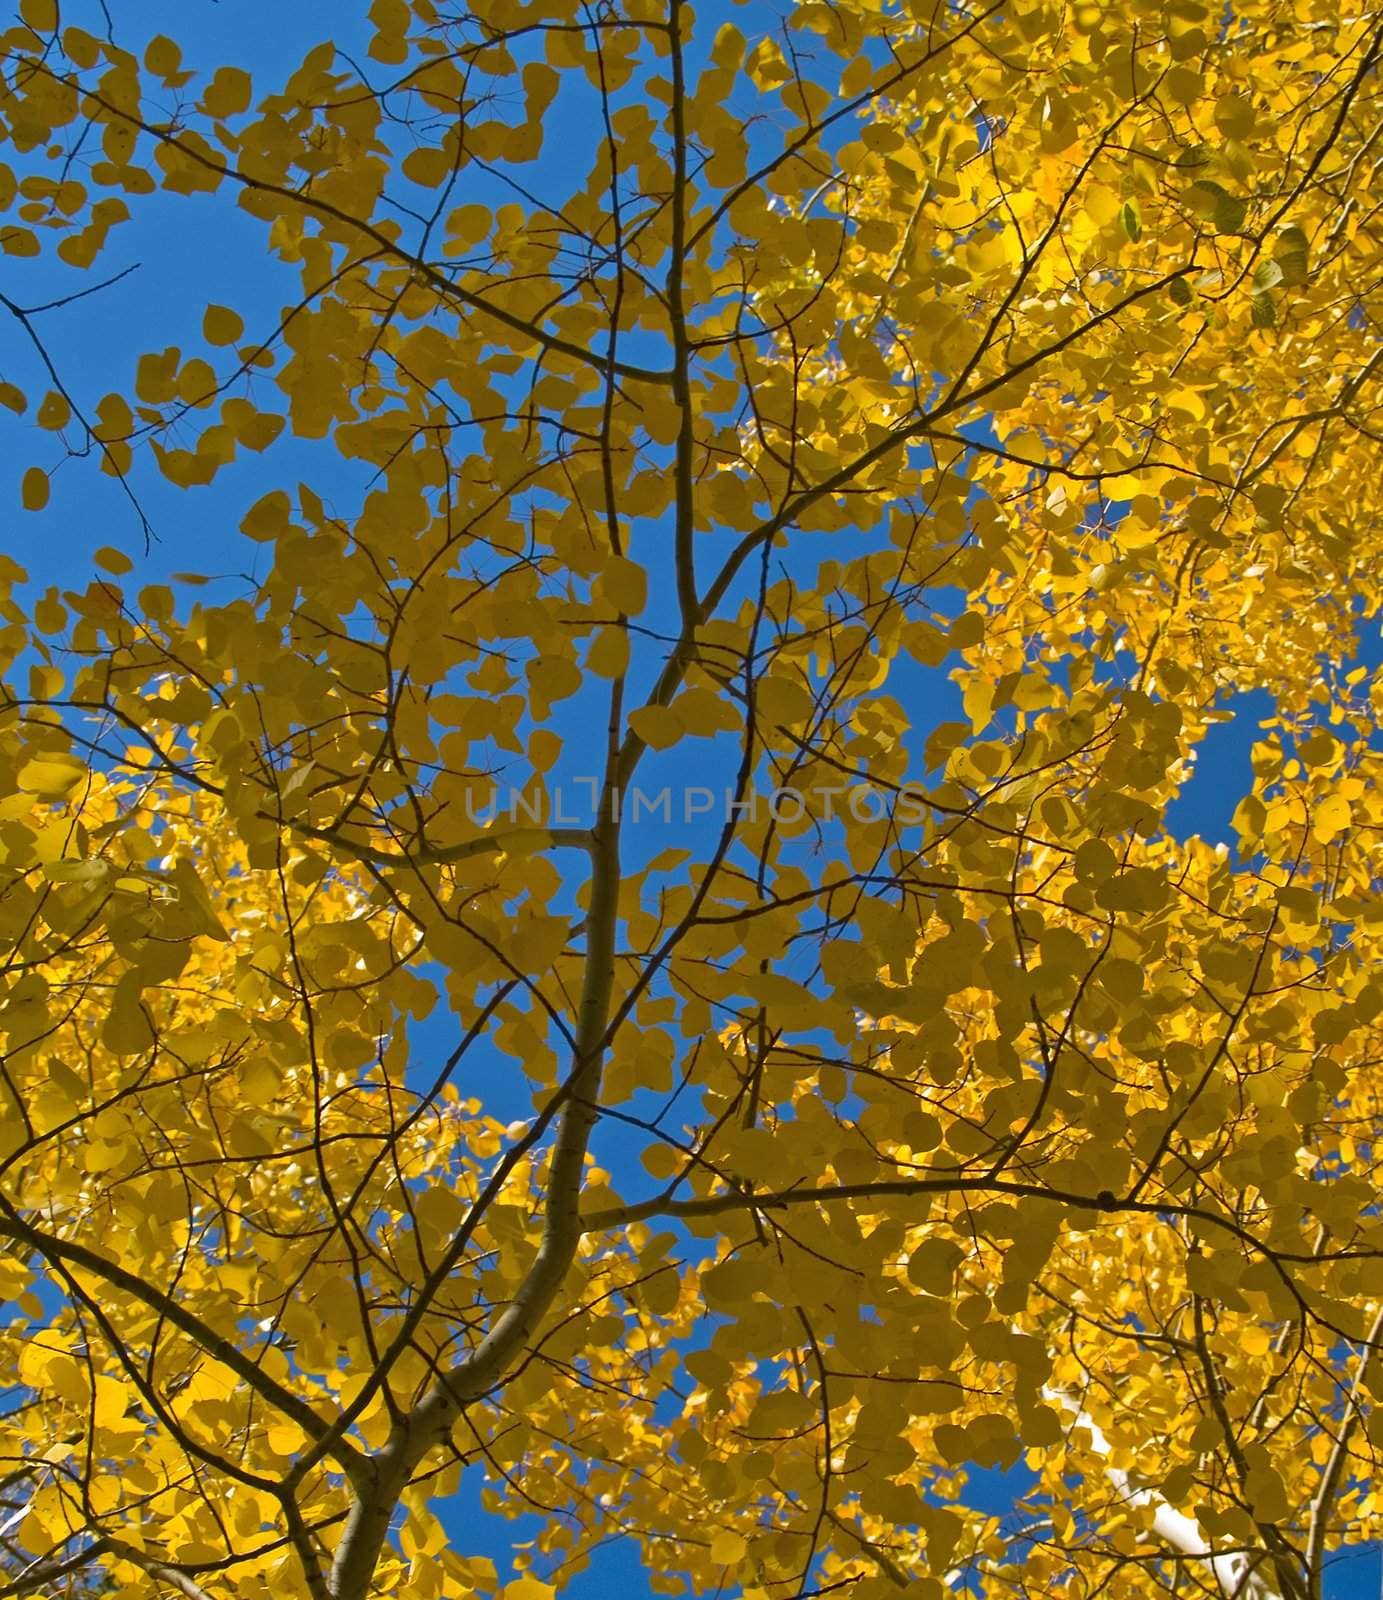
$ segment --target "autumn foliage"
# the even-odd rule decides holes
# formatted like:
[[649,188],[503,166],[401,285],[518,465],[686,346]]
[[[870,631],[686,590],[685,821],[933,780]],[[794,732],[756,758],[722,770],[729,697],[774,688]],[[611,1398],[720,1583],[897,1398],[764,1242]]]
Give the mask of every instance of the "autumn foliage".
[[[0,243],[49,264],[53,292],[28,303],[5,281],[11,496],[67,539],[52,487],[105,473],[126,508],[91,570],[58,584],[0,563],[0,1239],[8,1402],[0,1419],[0,1594],[221,1600],[542,1599],[626,1540],[658,1594],[1005,1596],[1320,1600],[1328,1568],[1378,1537],[1383,1243],[1377,1188],[1383,1009],[1380,351],[1380,14],[1321,0],[797,4],[389,0],[341,9],[369,43],[250,73],[47,0],[26,0],[0,42]],[[103,397],[49,347],[68,296],[109,281],[148,207],[214,248],[219,222],[258,229],[283,295],[210,306],[189,348],[115,318],[128,381]],[[1188,823],[1198,749],[1252,689],[1268,707],[1224,844]],[[193,582],[212,481],[252,575]],[[537,1511],[542,1531],[496,1570],[505,1517]],[[178,486],[183,523],[147,513],[152,484]]]

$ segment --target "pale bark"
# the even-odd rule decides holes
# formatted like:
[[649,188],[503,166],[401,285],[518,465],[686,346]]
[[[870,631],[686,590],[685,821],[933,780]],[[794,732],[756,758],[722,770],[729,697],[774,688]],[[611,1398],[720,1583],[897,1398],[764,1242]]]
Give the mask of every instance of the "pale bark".
[[1071,1427],[1088,1433],[1091,1449],[1104,1460],[1104,1476],[1120,1501],[1134,1509],[1151,1508],[1151,1529],[1179,1557],[1208,1566],[1226,1600],[1286,1600],[1270,1579],[1271,1564],[1265,1552],[1256,1560],[1244,1551],[1218,1551],[1195,1518],[1174,1507],[1152,1487],[1135,1488],[1127,1470],[1112,1464],[1113,1449],[1107,1437],[1074,1396],[1049,1385],[1043,1389],[1044,1397],[1062,1408],[1071,1419]]

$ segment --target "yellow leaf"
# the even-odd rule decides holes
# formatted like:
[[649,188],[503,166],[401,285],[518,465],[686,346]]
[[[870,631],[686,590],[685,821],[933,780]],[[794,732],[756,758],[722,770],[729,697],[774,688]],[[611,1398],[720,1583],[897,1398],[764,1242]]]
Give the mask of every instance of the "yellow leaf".
[[261,1106],[269,1104],[279,1092],[283,1079],[283,1073],[270,1061],[261,1057],[243,1067],[239,1075],[240,1096],[245,1103],[252,1106]]
[[972,729],[977,733],[984,729],[990,721],[995,685],[986,679],[977,677],[970,680],[963,693],[963,707],[970,720]]
[[32,511],[42,510],[48,503],[50,491],[50,482],[48,473],[39,467],[31,467],[25,472],[22,483],[21,499],[24,509]]
[[49,33],[56,29],[58,22],[58,9],[56,0],[21,0],[19,8],[20,15],[24,21],[37,32]]
[[747,1553],[748,1543],[741,1535],[731,1530],[722,1529],[713,1534],[710,1550],[711,1561],[717,1566],[735,1566]]
[[84,1404],[87,1397],[87,1387],[81,1366],[73,1356],[56,1346],[60,1335],[52,1334],[25,1343],[19,1361],[19,1376],[29,1386],[52,1391],[62,1398],[76,1404]]
[[242,69],[224,66],[217,69],[205,93],[203,101],[207,110],[213,117],[220,119],[245,111],[250,104],[252,85],[250,75]]
[[95,1380],[94,1409],[94,1421],[97,1427],[108,1428],[117,1425],[123,1420],[130,1404],[131,1395],[125,1383],[114,1377],[98,1375]]
[[1313,818],[1312,831],[1315,838],[1322,844],[1329,844],[1351,823],[1352,813],[1349,801],[1338,793],[1327,797],[1317,808]]
[[611,557],[600,575],[599,586],[603,598],[617,611],[627,616],[636,615],[643,611],[647,600],[647,574],[639,564],[623,557]]
[[279,538],[288,529],[291,504],[288,494],[281,490],[274,490],[260,498],[250,510],[240,524],[241,530],[250,538],[262,542]]
[[599,629],[587,652],[586,663],[588,670],[603,678],[612,679],[619,677],[627,670],[630,656],[630,647],[626,629],[612,625]]
[[755,709],[759,716],[772,724],[785,725],[797,725],[809,720],[815,709],[814,697],[802,681],[779,673],[771,673],[759,679],[754,687]]
[[217,346],[230,345],[240,338],[244,330],[243,318],[234,310],[220,305],[212,304],[207,307],[203,320],[203,333],[208,342]]
[[943,1296],[949,1292],[956,1269],[964,1255],[959,1246],[949,1239],[933,1238],[925,1241],[914,1250],[908,1261],[907,1274],[910,1281],[930,1295]]
[[126,574],[132,570],[133,563],[129,557],[115,547],[103,546],[96,551],[93,559],[96,565],[117,576]]
[[51,431],[61,430],[68,423],[71,414],[70,406],[66,398],[58,391],[49,391],[41,402],[36,415],[36,419],[40,426]]
[[181,63],[181,49],[172,39],[162,35],[156,35],[147,45],[144,55],[144,62],[149,71],[160,77],[169,77],[177,72]]
[[78,758],[62,754],[53,754],[38,757],[28,761],[21,767],[18,776],[19,787],[26,792],[45,798],[56,799],[63,798],[79,785],[87,775],[87,768]]
[[656,705],[649,705],[632,712],[628,718],[632,729],[647,745],[656,750],[662,750],[668,748],[680,739],[685,731],[681,719],[672,708]]

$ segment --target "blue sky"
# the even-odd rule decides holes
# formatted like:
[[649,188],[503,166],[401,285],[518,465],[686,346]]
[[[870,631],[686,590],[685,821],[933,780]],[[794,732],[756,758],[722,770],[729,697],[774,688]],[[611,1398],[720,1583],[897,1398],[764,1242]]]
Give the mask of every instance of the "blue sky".
[[[107,391],[129,389],[136,354],[166,345],[199,346],[202,312],[209,301],[271,316],[296,294],[296,273],[266,254],[261,225],[217,195],[193,201],[152,197],[133,204],[134,221],[121,227],[90,276],[56,266],[52,260],[4,259],[3,292],[23,306],[39,305],[88,286],[91,279],[135,267],[111,287],[37,316],[35,323],[68,388],[90,407]],[[364,485],[359,466],[333,460],[329,446],[283,439],[267,457],[243,456],[206,488],[180,491],[148,471],[138,473],[139,492],[155,536],[145,552],[137,520],[119,487],[91,459],[62,461],[52,436],[6,412],[0,414],[4,456],[5,550],[28,569],[34,587],[86,587],[95,550],[114,543],[137,559],[136,580],[154,581],[191,570],[240,586],[260,553],[235,531],[245,510],[266,488],[309,476],[318,488],[331,485],[348,507]],[[121,39],[166,32],[181,43],[188,66],[238,63],[272,86],[314,44],[329,37],[358,60],[364,57],[363,7],[311,0],[272,4],[254,0],[142,0],[135,18],[119,18]],[[1229,841],[1229,816],[1249,782],[1249,748],[1271,707],[1265,695],[1250,695],[1228,705],[1236,716],[1212,729],[1198,752],[1195,777],[1170,814],[1176,831]],[[503,1572],[515,1542],[534,1537],[536,1517],[504,1524],[479,1512],[479,1478],[471,1477],[453,1502],[448,1515],[460,1548],[495,1558]],[[584,179],[589,145],[581,106],[559,101],[539,175],[558,187]],[[888,691],[905,699],[921,729],[959,715],[956,691],[945,675],[909,665],[899,668]],[[592,1571],[564,1591],[576,1600],[617,1595],[637,1600],[646,1592],[635,1549],[624,1544],[604,1550]],[[41,394],[40,364],[18,323],[9,322],[0,351],[0,376]],[[502,1118],[528,1114],[529,1100],[502,1059],[493,1059],[485,1088],[493,1110]],[[1332,1600],[1349,1600],[1376,1592],[1379,1562],[1374,1551],[1340,1567]],[[32,464],[55,467],[50,506],[40,516],[19,513],[19,477]],[[696,754],[673,752],[657,766],[654,782],[699,783],[716,762],[703,745]],[[700,8],[704,23],[732,13],[749,30],[771,21],[770,7],[743,8],[717,0]],[[993,1475],[979,1474],[972,1494],[975,1504],[1008,1505],[1010,1487]],[[448,1041],[449,1023],[440,1011],[415,1031],[421,1054]],[[654,822],[634,831],[634,849],[652,854],[674,841]],[[599,1153],[617,1171],[631,1164],[633,1145],[615,1133]],[[81,20],[82,5],[65,6],[64,20]],[[1380,660],[1376,638],[1360,659]]]

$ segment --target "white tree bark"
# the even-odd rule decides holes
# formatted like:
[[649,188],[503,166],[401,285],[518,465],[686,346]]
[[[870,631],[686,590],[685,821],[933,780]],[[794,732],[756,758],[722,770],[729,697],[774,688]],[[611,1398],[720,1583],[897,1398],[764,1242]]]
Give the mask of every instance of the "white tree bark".
[[1071,1425],[1088,1433],[1093,1451],[1105,1460],[1104,1477],[1121,1501],[1133,1508],[1152,1507],[1152,1529],[1174,1552],[1188,1560],[1206,1563],[1227,1600],[1286,1600],[1271,1577],[1272,1565],[1265,1555],[1257,1563],[1245,1551],[1218,1552],[1195,1518],[1177,1509],[1152,1488],[1134,1488],[1127,1470],[1112,1464],[1113,1448],[1105,1435],[1073,1395],[1047,1385],[1043,1397],[1062,1408],[1071,1417]]

